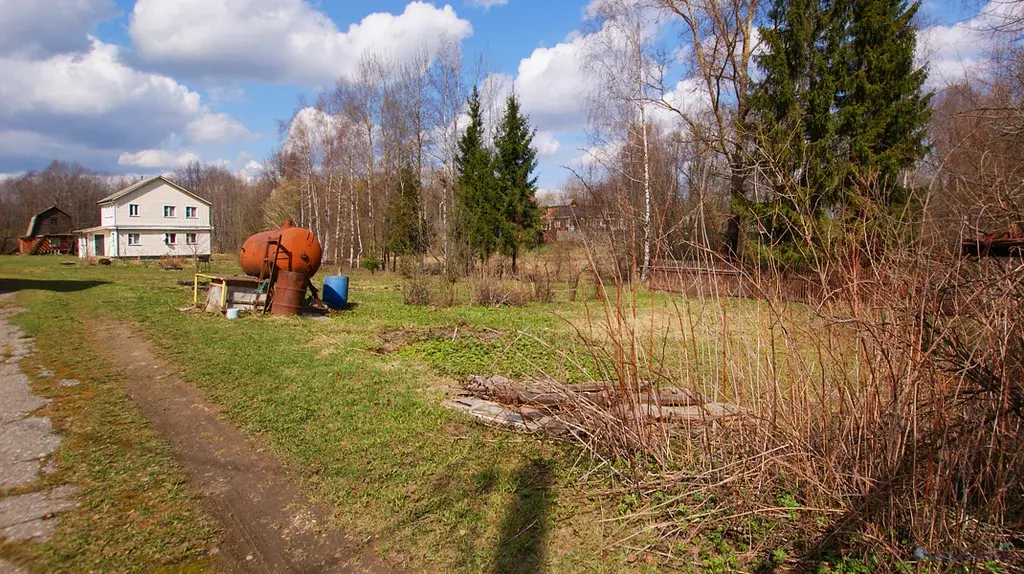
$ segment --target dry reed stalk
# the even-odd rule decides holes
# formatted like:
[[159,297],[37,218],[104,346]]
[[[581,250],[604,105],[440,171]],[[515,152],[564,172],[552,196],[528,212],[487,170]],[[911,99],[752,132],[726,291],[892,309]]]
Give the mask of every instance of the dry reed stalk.
[[[792,508],[807,516],[787,528],[807,529],[815,542],[803,551],[807,560],[836,549],[905,559],[907,541],[930,548],[977,549],[1020,531],[1024,507],[1024,462],[1022,410],[1024,403],[1024,276],[1021,263],[971,262],[953,258],[928,258],[909,251],[889,253],[866,269],[827,261],[819,269],[820,285],[797,293],[810,304],[799,309],[787,301],[788,284],[777,270],[739,270],[729,281],[758,297],[753,306],[753,330],[746,328],[750,318],[735,308],[724,280],[688,285],[703,297],[672,298],[677,344],[668,345],[668,331],[656,332],[654,297],[642,298],[640,284],[614,272],[606,285],[593,257],[588,261],[605,294],[596,317],[587,306],[588,324],[577,331],[597,363],[609,364],[622,409],[612,412],[599,405],[575,404],[574,435],[604,461],[630,461],[628,490],[676,492],[675,500],[706,492],[725,502],[719,509],[689,518],[688,537],[714,525],[740,523],[744,517],[777,513],[780,492],[798,501]],[[628,415],[640,400],[644,381],[682,386],[709,396],[731,400],[751,412],[743,424],[703,425],[681,434]],[[627,523],[658,523],[669,507],[649,504],[621,521]],[[668,470],[681,463],[698,472],[681,473]],[[648,456],[653,466],[633,464],[638,455]],[[583,333],[594,333],[598,323],[601,341],[587,340]],[[669,368],[668,349],[679,358],[676,369]],[[671,538],[682,531],[669,529],[657,535]]]

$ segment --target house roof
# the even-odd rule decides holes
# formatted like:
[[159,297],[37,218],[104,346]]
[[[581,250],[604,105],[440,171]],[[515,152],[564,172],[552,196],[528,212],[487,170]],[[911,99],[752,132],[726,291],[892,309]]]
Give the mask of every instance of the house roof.
[[158,180],[161,180],[178,190],[190,196],[207,205],[212,205],[211,202],[180,186],[163,175],[158,175],[138,182],[99,200],[96,204],[101,205],[113,202]]
[[584,219],[597,217],[601,217],[605,214],[600,207],[595,205],[581,205],[575,202],[567,205],[549,206],[546,211],[546,217],[553,219]]
[[54,213],[60,213],[70,218],[68,214],[64,212],[55,205],[54,205],[34,215],[30,220],[27,229],[25,237],[35,236],[37,234],[40,223],[47,217],[48,217]]

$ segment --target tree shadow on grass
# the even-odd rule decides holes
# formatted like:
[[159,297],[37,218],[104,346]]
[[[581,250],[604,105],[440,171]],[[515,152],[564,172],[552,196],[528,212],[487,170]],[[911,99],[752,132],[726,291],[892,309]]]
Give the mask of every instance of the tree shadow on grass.
[[46,280],[11,278],[4,278],[0,277],[0,293],[7,293],[25,290],[36,290],[66,293],[84,291],[102,285],[109,284],[108,281],[55,280]]
[[515,497],[506,513],[495,550],[494,573],[533,573],[542,572],[544,568],[545,544],[548,533],[548,518],[553,477],[551,461],[540,459],[532,459],[524,464],[517,472],[515,478]]

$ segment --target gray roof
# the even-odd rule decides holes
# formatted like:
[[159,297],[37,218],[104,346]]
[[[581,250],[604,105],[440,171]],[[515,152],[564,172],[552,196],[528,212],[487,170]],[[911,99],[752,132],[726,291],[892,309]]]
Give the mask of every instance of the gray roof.
[[115,201],[157,180],[161,180],[182,192],[187,194],[208,205],[212,205],[211,202],[180,186],[162,175],[158,175],[138,182],[99,200],[96,204],[100,205]]

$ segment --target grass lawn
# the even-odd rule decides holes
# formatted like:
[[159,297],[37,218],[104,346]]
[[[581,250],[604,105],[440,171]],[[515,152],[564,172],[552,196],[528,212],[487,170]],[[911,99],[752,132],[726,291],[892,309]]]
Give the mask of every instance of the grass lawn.
[[84,503],[66,517],[54,541],[44,545],[2,549],[3,555],[36,556],[45,569],[129,570],[166,562],[202,570],[206,550],[215,543],[210,527],[186,489],[164,443],[126,399],[113,369],[97,356],[85,332],[89,319],[111,316],[138,326],[187,381],[195,382],[242,429],[265,440],[300,473],[309,492],[334,504],[339,525],[372,544],[385,559],[412,569],[475,571],[616,571],[625,567],[627,550],[606,550],[621,534],[602,520],[609,505],[593,496],[593,485],[576,485],[582,459],[573,447],[486,428],[440,406],[445,387],[468,373],[547,374],[565,379],[584,378],[594,365],[571,365],[562,354],[581,354],[568,321],[585,314],[584,303],[531,304],[520,308],[476,308],[431,309],[403,305],[398,276],[354,273],[350,297],[357,307],[323,322],[300,318],[247,317],[231,323],[218,315],[178,311],[189,303],[192,289],[176,285],[192,273],[116,263],[112,266],[61,265],[62,257],[0,257],[0,288],[17,290],[17,303],[29,310],[14,319],[36,338],[39,352],[31,362],[86,382],[70,391],[38,379],[35,385],[53,399],[54,420],[68,437],[59,453],[57,480],[80,485]]

